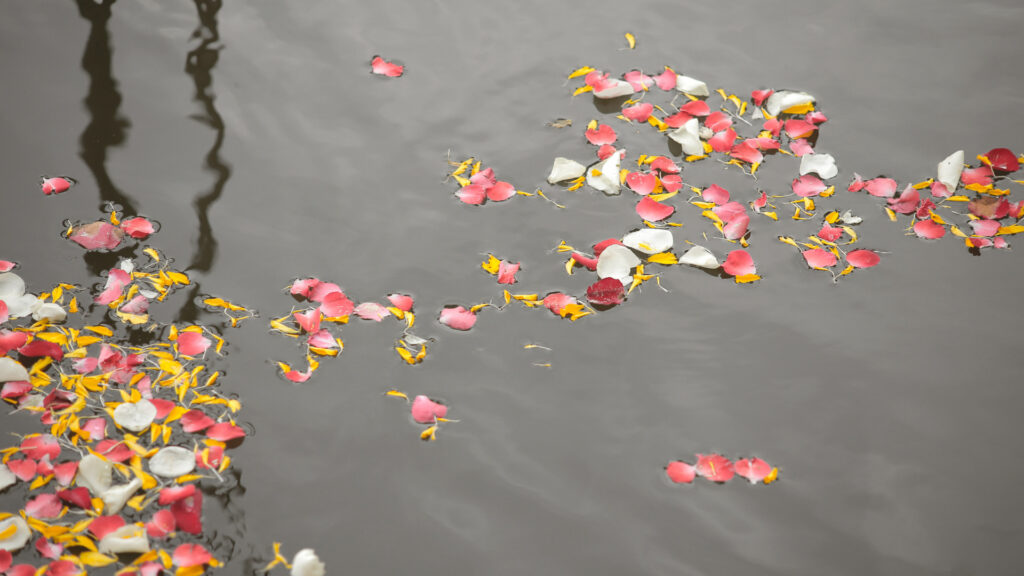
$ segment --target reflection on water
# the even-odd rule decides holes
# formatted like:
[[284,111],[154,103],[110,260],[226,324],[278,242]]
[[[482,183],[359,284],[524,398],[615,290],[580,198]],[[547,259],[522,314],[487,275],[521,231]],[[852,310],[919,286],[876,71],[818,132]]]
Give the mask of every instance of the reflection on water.
[[191,37],[200,39],[200,44],[188,53],[185,70],[192,78],[195,86],[194,99],[200,103],[201,112],[191,117],[212,128],[217,136],[205,157],[204,167],[215,175],[214,181],[210,188],[197,196],[193,203],[197,215],[199,228],[197,242],[189,267],[194,270],[209,271],[216,257],[217,245],[208,214],[211,205],[219,199],[231,174],[231,168],[220,158],[220,149],[224,141],[225,125],[214,104],[215,97],[212,91],[212,69],[217,63],[220,49],[217,16],[222,6],[221,0],[195,0],[199,24]]
[[80,136],[80,156],[94,176],[100,195],[102,205],[109,202],[117,204],[128,213],[136,213],[135,204],[114,183],[107,171],[106,164],[108,148],[121,146],[125,142],[130,121],[118,112],[122,99],[112,72],[112,51],[107,26],[115,0],[76,0],[80,15],[90,23],[90,29],[80,65],[89,78],[89,89],[84,102],[90,116],[90,121]]

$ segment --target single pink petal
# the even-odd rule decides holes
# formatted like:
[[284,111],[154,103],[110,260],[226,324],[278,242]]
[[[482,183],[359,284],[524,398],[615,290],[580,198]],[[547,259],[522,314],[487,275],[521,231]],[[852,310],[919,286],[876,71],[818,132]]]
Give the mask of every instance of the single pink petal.
[[98,418],[85,419],[80,421],[80,429],[86,431],[89,435],[89,441],[98,441],[106,438],[107,419],[100,417]]
[[772,118],[766,120],[763,125],[763,129],[771,133],[773,137],[778,138],[781,133],[783,125],[783,121],[777,118]]
[[828,268],[836,265],[838,261],[835,255],[830,251],[820,248],[802,250],[802,254],[808,265],[812,268]]
[[126,524],[124,518],[119,515],[113,515],[109,516],[100,516],[95,518],[89,523],[88,528],[89,532],[93,535],[96,540],[100,540],[108,534],[122,527]]
[[291,382],[300,383],[306,382],[312,375],[313,371],[309,370],[302,372],[293,369],[283,373],[284,377]]
[[697,463],[695,467],[698,474],[706,478],[711,481],[721,483],[726,482],[734,477],[735,473],[733,462],[718,454],[705,455],[701,454],[697,454]]
[[832,227],[829,223],[825,222],[818,233],[818,237],[829,242],[835,242],[844,235],[844,230],[839,227]]
[[805,138],[811,135],[817,128],[816,124],[800,119],[792,118],[785,121],[784,128],[787,135],[792,139]]
[[806,120],[815,124],[820,124],[828,121],[827,116],[823,113],[819,111],[813,111],[805,114],[805,120]]
[[638,70],[633,70],[626,73],[623,78],[626,82],[630,83],[634,90],[635,91],[641,91],[655,83],[654,79]]
[[609,246],[614,245],[622,245],[621,240],[610,238],[603,241],[597,243],[593,246],[593,250],[595,257],[599,257],[604,250]]
[[114,268],[109,271],[104,288],[100,294],[94,298],[94,302],[101,305],[107,305],[120,297],[123,291],[124,287],[131,283],[132,279],[130,274],[119,268]]
[[393,306],[408,313],[413,309],[414,302],[412,297],[408,295],[394,293],[386,296]]
[[482,205],[486,197],[486,189],[483,185],[471,184],[461,188],[456,192],[456,196],[464,203],[472,205]]
[[720,218],[724,223],[728,223],[741,216],[746,215],[746,207],[740,203],[735,201],[728,201],[721,205],[713,208],[712,212]]
[[790,142],[790,148],[794,155],[798,157],[801,157],[807,154],[813,153],[813,147],[804,139],[797,139]]
[[179,353],[186,356],[198,356],[204,354],[207,349],[213,342],[200,333],[189,331],[183,331],[178,335],[177,344]]
[[516,191],[513,185],[507,182],[502,181],[498,181],[491,187],[487,189],[486,194],[487,199],[491,201],[498,202],[504,201],[516,195]]
[[895,194],[897,187],[896,181],[890,178],[879,177],[867,181],[865,187],[869,194],[879,197],[892,198]]
[[651,115],[654,109],[652,104],[648,103],[640,103],[622,109],[622,115],[630,120],[638,122],[646,122]]
[[681,461],[673,461],[668,464],[665,470],[668,477],[673,483],[692,483],[695,478],[696,472],[695,468],[689,464]]
[[36,475],[37,469],[37,465],[36,461],[29,459],[12,460],[7,461],[7,468],[18,478],[25,482],[31,481]]
[[63,507],[59,498],[54,494],[40,494],[26,503],[24,510],[27,515],[34,518],[47,519],[57,518],[60,514]]
[[401,77],[404,71],[404,66],[395,64],[385,60],[379,56],[375,56],[371,62],[371,70],[373,74],[381,75],[389,77]]
[[642,218],[649,221],[659,221],[669,217],[674,213],[675,209],[673,206],[663,204],[645,196],[638,203],[635,209],[638,215]]
[[120,311],[127,314],[138,315],[146,314],[150,303],[146,297],[141,295],[137,295],[129,301],[121,306]]
[[586,130],[585,135],[586,139],[592,144],[597,146],[613,144],[617,139],[617,135],[614,130],[609,126],[601,123],[595,130]]
[[206,429],[206,436],[214,440],[226,442],[240,438],[244,438],[246,434],[245,430],[238,426],[230,422],[220,422]]
[[64,486],[69,486],[73,480],[77,472],[78,464],[77,460],[54,465],[54,476],[59,485]]
[[[12,566],[5,571],[6,576],[34,576],[38,570],[35,566],[28,564],[20,564]],[[4,551],[0,553],[1,554],[10,555],[10,552]]]
[[5,301],[0,300],[0,324],[7,322],[9,319],[9,310],[7,305]]
[[875,251],[864,249],[857,249],[846,254],[846,260],[848,263],[856,268],[869,268],[877,265],[880,261],[880,257]]
[[97,443],[94,449],[97,453],[103,456],[108,460],[120,463],[129,460],[135,453],[123,442],[113,439],[104,439]]
[[985,248],[993,246],[994,242],[988,238],[974,237],[970,237],[964,240],[975,248]]
[[172,557],[174,565],[183,568],[208,564],[213,558],[211,554],[202,546],[198,544],[188,543],[178,546],[174,551]]
[[745,141],[760,150],[776,150],[781,149],[781,143],[773,138],[765,136],[761,136],[756,138],[749,138]]
[[166,537],[175,530],[176,526],[173,513],[168,509],[161,509],[155,513],[150,521],[145,525],[148,537],[155,539],[161,539]]
[[574,297],[563,293],[556,292],[546,295],[542,302],[546,308],[548,308],[553,314],[561,315],[565,307],[571,305],[578,304],[578,300]]
[[1000,236],[993,239],[993,244],[994,248],[999,249],[1005,249],[1009,247],[1009,245],[1005,238]]
[[952,196],[952,192],[949,190],[945,184],[939,181],[934,181],[931,186],[931,193],[934,197],[945,198]]
[[682,169],[674,161],[667,157],[663,156],[659,156],[650,163],[651,170],[657,170],[664,174],[678,174]]
[[961,174],[961,181],[965,186],[974,184],[984,186],[986,186],[992,183],[992,170],[986,166],[982,166],[976,168],[964,169]]
[[97,221],[80,226],[74,227],[68,238],[88,250],[104,249],[111,250],[117,247],[121,242],[124,236],[124,231],[105,221]]
[[163,488],[159,491],[158,501],[158,505],[163,506],[177,502],[193,496],[196,494],[197,489],[195,484],[187,484],[180,486],[171,486]]
[[98,358],[86,357],[87,358],[76,359],[72,361],[72,366],[76,373],[81,374],[86,374],[95,370],[98,364]]
[[520,263],[513,263],[503,260],[499,263],[499,268],[497,276],[497,282],[500,284],[515,284],[516,280],[515,275],[520,268]]
[[485,189],[495,185],[497,181],[493,168],[487,167],[470,176],[470,183],[483,186]]
[[680,175],[676,174],[667,174],[662,176],[661,181],[663,188],[668,192],[674,192],[681,189],[683,183]]
[[738,137],[736,133],[732,128],[727,128],[729,129],[717,133],[708,140],[709,144],[715,152],[725,153],[731,151],[735,141]]
[[214,425],[215,421],[204,412],[198,409],[191,409],[181,416],[180,421],[184,432],[189,433],[199,432],[207,429]]
[[49,434],[40,434],[42,435],[29,436],[24,438],[20,446],[20,451],[28,458],[38,461],[47,456],[52,463],[60,456],[61,448],[56,437]]
[[929,198],[926,198],[921,200],[916,209],[916,213],[915,214],[917,218],[922,220],[928,218],[930,218],[932,210],[938,206]]
[[766,192],[762,191],[760,195],[756,200],[752,202],[753,209],[760,214],[760,210],[767,206],[767,196]]
[[453,329],[463,331],[470,330],[476,322],[477,318],[475,313],[460,306],[455,307],[447,307],[442,310],[439,316],[439,322]]
[[736,474],[748,480],[752,483],[757,483],[762,481],[771,474],[772,468],[767,462],[756,457],[752,459],[741,459],[736,462],[734,467]]
[[774,93],[774,90],[770,89],[761,89],[752,91],[751,98],[755,105],[756,106],[760,107],[766,99]]
[[201,516],[202,510],[202,492],[196,491],[195,493],[183,499],[177,501],[172,504],[170,509],[175,518],[175,522],[179,530],[191,534],[202,534],[202,528]]
[[753,144],[748,141],[744,141],[737,144],[729,151],[729,155],[736,159],[753,164],[760,163],[764,159],[762,152]]
[[702,100],[694,100],[686,103],[680,107],[680,111],[686,112],[692,116],[701,117],[708,116],[710,113],[710,108],[706,102]]
[[654,173],[631,172],[626,175],[625,183],[628,187],[635,192],[643,196],[647,196],[656,188],[658,181],[657,177]]
[[307,278],[305,279],[296,279],[293,283],[290,289],[290,294],[304,297],[308,297],[310,293],[320,282],[320,280],[315,278]]
[[339,292],[333,292],[324,297],[319,308],[321,313],[326,317],[331,318],[347,316],[352,313],[355,307],[354,303],[343,293]]
[[56,495],[62,500],[85,510],[92,510],[92,504],[89,489],[81,486],[71,489],[59,490]]
[[589,286],[586,292],[588,301],[592,304],[598,306],[612,306],[620,304],[625,300],[625,291],[622,282],[616,278],[604,278]]
[[316,332],[320,329],[321,315],[319,308],[317,308],[301,312],[294,312],[293,316],[301,328],[308,333]]
[[935,239],[942,238],[946,233],[946,228],[943,226],[936,223],[933,220],[929,219],[917,222],[913,228],[918,237],[928,239]]
[[897,213],[905,214],[909,214],[916,211],[920,199],[920,195],[917,189],[908,184],[907,186],[898,198],[891,198],[887,200],[889,207]]
[[797,196],[804,197],[810,197],[817,196],[827,188],[820,178],[811,174],[807,174],[792,181],[792,187],[793,191]]
[[[213,445],[202,451],[196,451],[196,466],[199,468],[211,468],[218,469],[223,461],[224,454],[224,450],[221,446]],[[204,452],[206,452],[205,457],[205,461],[204,458]]]
[[28,339],[28,333],[24,332],[8,331],[10,330],[0,330],[0,355],[6,355],[10,350],[20,348],[25,345]]
[[1000,222],[995,220],[979,219],[977,220],[971,220],[969,223],[975,235],[990,237],[995,236],[1000,227]]
[[358,317],[364,320],[371,320],[376,322],[380,322],[385,318],[391,316],[391,312],[384,306],[375,302],[364,302],[355,307],[354,312]]
[[137,239],[144,239],[155,232],[156,230],[152,222],[143,217],[134,217],[121,222],[120,226],[125,233],[131,237]]
[[85,572],[74,562],[70,560],[57,560],[50,563],[46,568],[45,576],[84,576]]
[[591,271],[596,271],[597,263],[597,257],[593,258],[587,257],[577,252],[573,252],[570,257],[578,264],[586,268]]
[[59,558],[64,548],[62,545],[50,542],[44,537],[40,537],[35,543],[35,548],[43,558],[54,560]]
[[687,122],[694,117],[686,112],[680,111],[665,118],[663,121],[669,128],[678,128],[682,126]]
[[858,173],[854,173],[854,179],[848,187],[848,191],[853,192],[858,192],[866,187],[866,183]]
[[701,196],[705,201],[714,203],[715,205],[720,206],[730,201],[730,193],[725,189],[715,184],[713,184],[702,191]]
[[69,177],[60,176],[56,177],[44,177],[41,181],[41,189],[46,195],[63,193],[69,189],[77,183],[77,181]]
[[704,125],[709,128],[714,132],[719,132],[727,129],[732,126],[732,120],[730,116],[721,111],[716,111],[707,116],[704,121]]
[[322,329],[319,331],[308,336],[307,344],[312,347],[324,349],[333,349],[338,347],[338,344],[331,333],[327,329]]
[[666,91],[675,89],[677,82],[677,73],[667,68],[660,74],[654,78],[656,85],[661,89]]
[[615,85],[615,81],[610,79],[608,73],[604,73],[596,70],[587,74],[584,78],[585,83],[593,88],[594,92],[599,92],[607,89]]
[[444,418],[447,414],[448,410],[448,406],[434,401],[424,395],[417,395],[414,400],[411,406],[411,414],[415,422],[422,424],[431,424],[435,422],[436,418]]
[[600,146],[596,153],[599,160],[604,160],[616,153],[616,149],[612,145],[607,144]]
[[743,237],[747,232],[750,220],[750,216],[745,213],[736,217],[723,227],[723,234],[727,240],[737,240]]
[[728,254],[726,260],[722,265],[722,269],[728,274],[734,276],[743,276],[757,273],[753,259],[747,251],[741,249],[737,249]]

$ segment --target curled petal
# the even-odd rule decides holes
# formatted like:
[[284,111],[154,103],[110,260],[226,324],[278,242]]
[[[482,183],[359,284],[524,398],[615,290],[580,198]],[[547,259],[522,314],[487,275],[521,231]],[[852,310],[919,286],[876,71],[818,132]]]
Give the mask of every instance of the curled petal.
[[447,307],[442,310],[439,316],[439,322],[444,325],[456,330],[465,331],[469,330],[475,325],[477,318],[475,313],[459,305],[454,307]]
[[935,239],[942,238],[946,233],[946,228],[942,225],[935,223],[932,219],[919,221],[914,225],[913,230],[918,237],[928,239]]
[[738,249],[729,253],[725,261],[722,265],[722,269],[728,274],[734,276],[743,276],[756,274],[756,267],[750,254],[746,250]]
[[837,257],[831,252],[822,248],[816,248],[803,251],[802,254],[808,265],[812,268],[826,268],[835,266],[838,261]]
[[373,74],[381,75],[389,77],[400,77],[404,72],[404,66],[395,64],[385,60],[379,56],[375,56],[371,62],[371,70]]
[[417,423],[426,424],[431,424],[435,422],[437,418],[444,418],[447,414],[448,410],[448,406],[437,402],[424,395],[419,395],[415,397],[411,407],[411,414],[413,418]]

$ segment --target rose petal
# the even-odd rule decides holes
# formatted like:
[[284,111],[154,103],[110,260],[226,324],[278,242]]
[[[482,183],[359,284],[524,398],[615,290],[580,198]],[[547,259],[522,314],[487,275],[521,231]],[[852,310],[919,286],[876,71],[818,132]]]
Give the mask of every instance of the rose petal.
[[385,318],[391,316],[390,311],[382,305],[375,302],[364,302],[354,308],[354,313],[360,318],[364,320],[369,320],[377,322],[381,322]]
[[111,250],[117,247],[121,242],[124,236],[124,231],[105,221],[97,221],[80,226],[74,228],[68,238],[88,250],[104,249]]
[[460,306],[446,307],[440,312],[439,319],[440,323],[456,330],[465,331],[469,330],[475,325],[477,318],[475,313]]
[[802,254],[808,265],[812,268],[828,268],[836,265],[838,261],[837,257],[830,251],[820,248],[802,250]]
[[697,454],[696,472],[711,481],[721,483],[726,482],[735,476],[734,464],[726,458],[718,454],[705,455],[701,454]]
[[228,442],[240,438],[244,438],[246,434],[245,430],[238,426],[230,422],[220,422],[206,429],[206,436],[211,439],[223,442]]
[[674,461],[669,463],[665,470],[668,477],[673,483],[692,483],[696,475],[696,469],[691,465],[681,461]]
[[675,207],[655,201],[645,195],[638,203],[635,208],[638,215],[643,219],[654,222],[666,219],[672,215],[675,211]]
[[804,197],[810,197],[817,196],[822,192],[826,190],[827,186],[816,176],[810,174],[806,174],[792,181],[792,187],[793,191],[797,196]]
[[414,399],[411,408],[411,414],[413,418],[417,423],[426,424],[433,424],[437,418],[444,418],[448,411],[448,406],[434,401],[425,395],[417,395]]
[[756,267],[750,254],[746,250],[738,249],[728,253],[726,260],[722,265],[722,269],[728,274],[734,276],[743,276],[756,274]]
[[876,252],[865,249],[858,249],[850,252],[846,254],[846,261],[851,265],[857,268],[869,268],[877,265],[880,261],[880,257]]
[[610,126],[603,124],[599,124],[597,128],[592,130],[586,130],[585,135],[587,141],[594,145],[600,146],[613,144],[617,138],[617,134]]
[[371,62],[371,72],[374,74],[390,77],[400,77],[404,72],[404,66],[395,64],[385,60],[379,56],[375,56]]
[[198,332],[190,331],[183,331],[178,336],[177,342],[178,352],[183,355],[188,356],[198,356],[204,354],[207,349],[213,342]]

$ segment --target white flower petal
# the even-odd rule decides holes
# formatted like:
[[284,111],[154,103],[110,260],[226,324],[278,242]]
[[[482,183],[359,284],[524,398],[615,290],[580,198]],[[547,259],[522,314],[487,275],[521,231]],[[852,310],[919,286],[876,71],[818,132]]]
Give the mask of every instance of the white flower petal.
[[578,178],[586,173],[586,167],[582,164],[573,160],[562,157],[557,157],[554,161],[553,166],[547,180],[551,184],[555,184],[561,182]]
[[22,278],[16,274],[8,272],[9,273],[0,273],[0,299],[10,304],[9,300],[15,299],[25,294],[25,284]]
[[711,251],[702,246],[696,245],[688,250],[678,259],[679,263],[707,269],[716,269],[720,267],[720,263]]
[[851,225],[855,225],[859,224],[864,220],[860,217],[853,215],[851,210],[847,210],[841,215],[841,220],[844,224]]
[[196,458],[194,453],[187,449],[176,446],[171,446],[160,449],[149,461],[149,469],[155,475],[168,478],[175,478],[189,473],[193,471],[195,467]]
[[829,179],[835,177],[838,171],[834,157],[826,153],[810,153],[802,156],[799,171],[800,175],[805,175],[809,173],[817,173],[822,179]]
[[632,95],[634,90],[631,84],[622,80],[614,80],[615,85],[599,92],[595,90],[594,97],[601,99],[610,99],[623,96]]
[[0,356],[0,382],[17,381],[29,381],[29,376],[27,371],[22,365],[12,358],[5,356]]
[[35,321],[46,320],[52,323],[58,323],[62,322],[66,319],[67,315],[66,311],[59,305],[55,303],[42,303],[32,311],[32,316]]
[[958,150],[949,156],[937,165],[937,180],[945,185],[950,193],[954,191],[959,183],[964,163],[964,150]]
[[325,564],[319,559],[314,550],[306,548],[297,552],[293,559],[292,563],[291,576],[325,576]]
[[620,185],[619,176],[621,157],[620,153],[616,152],[602,162],[592,166],[587,171],[587,184],[592,187],[608,195],[616,195],[620,193]]
[[622,242],[627,246],[635,249],[643,253],[651,255],[670,250],[674,242],[671,231],[664,229],[656,229],[646,228],[628,234],[622,238]]
[[779,91],[773,93],[768,99],[765,105],[766,112],[772,116],[776,116],[781,112],[793,107],[814,102],[815,98],[811,95],[803,92],[785,91]]
[[705,82],[686,76],[677,74],[676,81],[676,90],[694,96],[709,96],[710,94],[708,87]]
[[692,118],[677,129],[668,133],[668,137],[677,142],[681,145],[684,154],[689,155],[702,155],[704,151],[703,143],[700,138],[699,133],[699,123],[697,118]]
[[147,399],[141,399],[137,402],[128,402],[120,404],[114,409],[113,416],[115,422],[120,426],[132,432],[139,432],[144,430],[152,423],[156,416],[157,410],[155,406]]
[[112,487],[103,492],[100,497],[104,503],[104,514],[109,515],[118,514],[127,502],[138,490],[142,486],[142,482],[137,476],[128,483]]
[[41,303],[35,295],[29,294],[24,294],[20,296],[6,301],[8,308],[8,312],[11,317],[22,317],[29,316],[39,307]]
[[0,550],[4,550],[12,552],[16,552],[26,545],[31,535],[31,533],[25,520],[19,516],[13,516],[4,520],[0,521],[0,533],[6,532],[12,525],[16,527],[15,532],[10,536],[4,539],[0,540]]
[[598,258],[596,270],[599,278],[616,278],[624,283],[632,278],[632,269],[637,265],[641,264],[641,260],[629,249],[622,245],[614,244],[607,247]]
[[100,541],[98,545],[98,552],[106,554],[133,553],[138,554],[145,553],[150,550],[148,539],[144,527],[131,524],[121,527],[105,535]]
[[0,464],[0,492],[4,491],[7,488],[17,482],[17,478],[4,464]]
[[94,497],[98,497],[110,488],[112,481],[112,475],[113,467],[111,463],[95,455],[90,454],[82,458],[79,464],[76,477],[76,482],[78,486],[86,487]]

